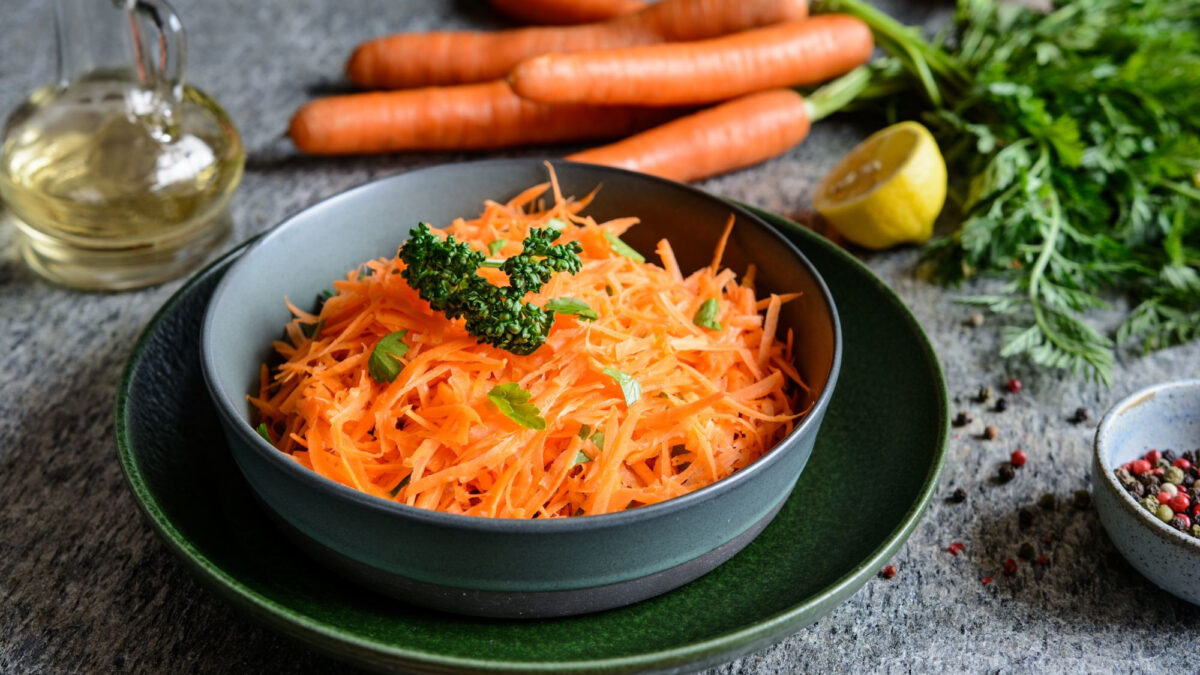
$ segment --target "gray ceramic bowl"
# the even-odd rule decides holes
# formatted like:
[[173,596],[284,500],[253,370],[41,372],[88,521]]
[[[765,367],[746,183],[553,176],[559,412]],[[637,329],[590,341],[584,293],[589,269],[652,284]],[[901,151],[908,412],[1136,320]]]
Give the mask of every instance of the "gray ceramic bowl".
[[410,228],[423,219],[437,225],[477,213],[485,199],[504,200],[548,176],[541,160],[499,160],[441,166],[391,177],[343,193],[295,215],[264,236],[226,274],[207,309],[201,339],[203,372],[236,462],[267,511],[310,554],[363,584],[418,605],[483,616],[564,616],[625,605],[670,590],[704,574],[742,549],[765,527],[784,502],[809,457],[839,371],[842,338],[833,301],[820,276],[798,250],[751,213],[691,187],[617,169],[562,162],[554,165],[565,194],[581,195],[602,184],[599,195],[586,212],[600,219],[637,214],[643,221],[622,238],[642,252],[652,252],[657,239],[668,237],[684,270],[705,266],[731,211],[738,219],[725,255],[725,264],[741,274],[750,262],[756,264],[758,291],[803,292],[802,299],[784,305],[780,330],[794,329],[799,370],[813,386],[815,402],[804,421],[765,457],[727,479],[667,502],[617,513],[558,520],[492,519],[434,512],[385,501],[344,487],[296,464],[255,435],[246,395],[257,390],[258,371],[289,317],[282,298],[309,299],[364,260],[393,256]]
[[1200,378],[1156,385],[1137,392],[1120,401],[1105,415],[1098,428],[1094,445],[1092,482],[1095,502],[1102,522],[1114,544],[1131,564],[1157,586],[1191,603],[1200,604],[1200,539],[1181,533],[1155,517],[1141,506],[1119,483],[1113,470],[1153,449],[1183,451],[1200,449]]

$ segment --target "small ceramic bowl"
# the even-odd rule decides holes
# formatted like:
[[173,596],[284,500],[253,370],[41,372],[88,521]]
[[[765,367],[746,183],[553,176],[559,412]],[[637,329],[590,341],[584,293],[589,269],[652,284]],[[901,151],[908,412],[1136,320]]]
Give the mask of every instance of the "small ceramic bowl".
[[201,337],[203,371],[234,458],[268,513],[311,555],[363,584],[418,605],[481,616],[538,617],[577,614],[624,605],[667,591],[703,575],[744,547],[767,525],[784,502],[809,457],[840,368],[841,336],[834,302],[817,272],[796,248],[751,213],[691,187],[621,170],[566,162],[554,164],[564,194],[582,195],[603,186],[586,212],[600,220],[636,214],[643,221],[622,237],[638,250],[652,252],[659,238],[668,237],[684,270],[706,266],[730,212],[737,220],[723,262],[740,274],[755,263],[759,293],[802,291],[803,297],[784,306],[779,333],[794,329],[798,369],[813,388],[812,407],[798,427],[762,458],[728,478],[677,499],[617,513],[548,520],[493,519],[429,511],[387,501],[345,487],[304,468],[262,440],[254,431],[247,394],[257,391],[258,371],[289,318],[284,296],[303,302],[364,260],[393,256],[410,228],[421,220],[437,224],[479,212],[485,199],[504,200],[548,177],[544,163],[534,160],[499,160],[434,167],[381,180],[328,199],[285,221],[248,250],[223,278],[207,310]]
[[1113,470],[1153,449],[1183,451],[1200,449],[1200,379],[1160,384],[1138,391],[1119,402],[1105,415],[1097,430],[1094,446],[1092,483],[1095,503],[1102,522],[1115,546],[1135,568],[1160,588],[1194,604],[1200,604],[1200,539],[1178,531],[1154,516],[1140,505],[1118,482]]

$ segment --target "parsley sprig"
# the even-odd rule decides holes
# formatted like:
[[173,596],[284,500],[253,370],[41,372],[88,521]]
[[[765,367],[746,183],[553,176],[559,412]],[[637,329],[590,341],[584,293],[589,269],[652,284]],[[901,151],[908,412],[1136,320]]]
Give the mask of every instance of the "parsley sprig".
[[[422,223],[411,230],[409,239],[401,248],[398,255],[407,266],[401,275],[435,311],[443,312],[450,319],[465,318],[465,330],[480,341],[519,355],[529,355],[545,342],[554,317],[553,309],[544,309],[521,300],[527,293],[539,291],[555,272],[577,273],[581,268],[581,245],[575,241],[554,245],[562,231],[553,227],[531,228],[523,242],[523,252],[502,261],[490,261],[468,244],[449,235],[444,241],[433,234],[427,224]],[[497,267],[509,277],[509,286],[495,286],[476,273],[482,266]]]
[[[1200,103],[1200,6],[1193,0],[1059,0],[1047,14],[995,0],[959,0],[954,23],[932,42],[859,0],[821,0],[823,10],[854,13],[868,23],[891,57],[871,66],[872,79],[855,93],[859,100],[875,98],[886,101],[895,115],[918,116],[938,135],[952,175],[968,177],[960,187],[961,226],[929,247],[925,258],[938,279],[954,284],[983,273],[1008,280],[1000,294],[967,297],[967,302],[1010,317],[1001,355],[1026,355],[1034,364],[1086,374],[1105,383],[1111,381],[1115,348],[1128,340],[1138,340],[1146,351],[1200,338]],[[1088,322],[1090,312],[1107,307],[1114,294],[1128,294],[1134,307],[1114,336],[1104,335]],[[919,96],[898,95],[913,89]]]

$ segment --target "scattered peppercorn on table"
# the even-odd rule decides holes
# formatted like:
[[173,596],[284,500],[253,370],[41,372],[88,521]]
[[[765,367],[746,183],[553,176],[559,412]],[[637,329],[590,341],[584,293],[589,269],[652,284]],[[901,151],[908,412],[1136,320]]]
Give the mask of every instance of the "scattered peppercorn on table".
[[[1111,389],[998,361],[998,322],[952,302],[956,294],[917,277],[917,248],[858,254],[910,307],[939,353],[950,390],[952,423],[947,462],[933,503],[907,543],[857,594],[814,625],[710,673],[744,673],[877,671],[1194,670],[1193,636],[1200,628],[1200,610],[1158,590],[1121,558],[1101,528],[1088,493],[1092,435],[1102,412],[1125,394],[1156,382],[1200,374],[1200,343],[1120,360]],[[0,672],[353,672],[241,614],[199,582],[152,531],[125,487],[113,447],[113,404],[122,367],[142,327],[183,281],[121,295],[84,294],[49,285],[34,276],[18,258],[12,225],[0,225],[0,644]],[[342,65],[353,46],[370,37],[406,30],[493,28],[509,25],[483,3],[285,0],[255,2],[174,0],[189,32],[189,76],[223,103],[242,131],[249,157],[243,186],[232,202],[236,232],[227,249],[318,200],[372,179],[417,167],[484,156],[561,156],[587,147],[576,144],[484,155],[421,153],[342,159],[301,158],[281,135],[292,112],[306,100],[344,88]],[[710,192],[803,220],[819,180],[857,143],[887,124],[883,119],[827,118],[804,143],[775,160],[700,183]],[[6,9],[0,35],[16,60],[0,72],[0,110],[12,110],[25,93],[53,81],[54,59],[49,46],[50,6],[16,2]],[[842,509],[876,509],[871,497],[888,477],[862,465],[858,484],[831,486]],[[878,6],[907,22],[937,26],[948,12],[914,1],[880,0]],[[1163,518],[1187,511],[1189,494],[1167,488]],[[879,387],[879,406],[906,392],[868,382],[842,382],[841,387]],[[971,291],[989,290],[989,282],[974,282]],[[862,424],[871,424],[871,410],[862,410]]]

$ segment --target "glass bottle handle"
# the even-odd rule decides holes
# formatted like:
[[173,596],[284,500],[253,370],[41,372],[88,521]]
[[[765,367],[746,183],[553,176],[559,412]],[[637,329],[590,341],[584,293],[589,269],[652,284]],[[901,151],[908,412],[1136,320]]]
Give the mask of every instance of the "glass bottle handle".
[[[113,0],[114,4],[122,6],[129,11],[138,77],[145,86],[159,85],[169,92],[176,101],[181,100],[183,92],[186,49],[184,29],[178,16],[166,0]],[[153,49],[142,29],[143,22],[152,25],[156,33],[151,38],[157,49]]]

